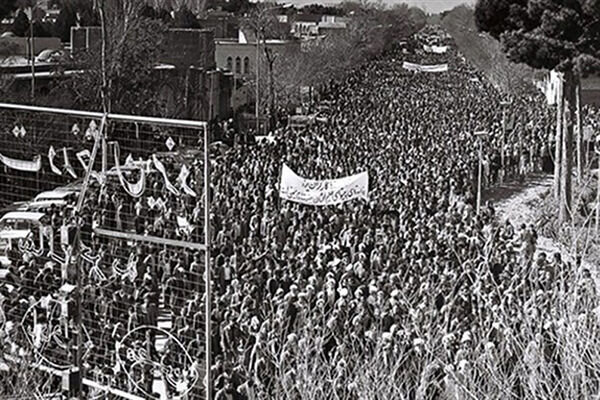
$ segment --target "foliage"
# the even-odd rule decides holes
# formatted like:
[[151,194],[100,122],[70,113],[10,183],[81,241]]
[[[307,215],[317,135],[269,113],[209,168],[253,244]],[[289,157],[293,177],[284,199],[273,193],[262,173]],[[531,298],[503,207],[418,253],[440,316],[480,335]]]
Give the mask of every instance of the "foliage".
[[173,21],[173,28],[189,28],[196,29],[200,27],[200,24],[196,16],[186,7],[185,7],[175,12],[175,17]]
[[[571,180],[573,161],[574,126],[579,125],[581,113],[577,111],[579,95],[577,89],[581,83],[581,78],[600,69],[600,0],[574,0],[564,1],[528,0],[509,1],[505,0],[478,0],[475,12],[476,23],[479,29],[489,33],[494,37],[500,39],[504,50],[510,60],[516,62],[523,62],[536,69],[554,69],[563,73],[562,94],[557,107],[560,123],[557,123],[555,177],[555,197],[560,198],[559,207],[559,220],[563,222],[569,219],[572,214],[572,189]],[[582,141],[578,133],[575,140],[578,153],[581,153]]]
[[70,3],[66,3],[66,4],[62,6],[59,14],[55,22],[54,27],[54,31],[55,35],[59,37],[61,41],[66,42],[70,40],[71,27],[75,26],[77,23],[77,11]]
[[[365,2],[344,2],[339,7],[339,14],[352,16],[346,29],[341,29],[339,33],[316,39],[306,44],[300,52],[277,54],[269,51],[268,47],[264,46],[261,56],[261,70],[269,76],[260,79],[261,110],[285,108],[301,102],[301,87],[316,87],[327,84],[330,80],[338,78],[357,65],[377,57],[393,47],[398,41],[411,35],[423,26],[422,15],[403,4],[385,8],[377,4]],[[261,31],[261,37],[274,38],[285,38],[281,31],[275,15],[282,11],[272,4],[261,3],[244,22],[244,26],[254,32]],[[268,83],[272,79],[272,88]]]
[[217,0],[215,1],[209,1],[207,5],[208,8],[217,9],[220,7],[223,11],[234,13],[238,15],[242,15],[250,11],[255,5],[248,0],[231,0],[227,1]]
[[20,9],[17,14],[12,25],[11,30],[15,35],[21,37],[28,36],[29,32],[29,28],[30,24],[29,19],[23,9]]
[[9,16],[16,8],[16,0],[3,0],[1,1],[0,2],[0,20],[1,20]]
[[473,9],[463,5],[446,12],[441,24],[444,29],[453,37],[460,51],[469,61],[486,75],[489,80],[506,93],[515,95],[523,86],[529,86],[534,72],[531,68],[523,64],[512,64],[502,51],[500,43],[492,37],[486,34],[477,32]]
[[596,0],[549,1],[529,0],[512,1],[500,0],[478,0],[475,15],[477,26],[500,40],[509,58],[516,62],[523,62],[535,68],[556,69],[560,71],[573,70],[577,62],[581,63],[582,72],[586,73],[600,69],[600,49],[598,45],[600,37],[600,1]]
[[[106,8],[106,76],[107,86],[104,90],[111,111],[141,115],[153,115],[158,103],[156,77],[154,68],[162,54],[164,39],[167,27],[160,21],[138,16],[140,8],[133,6],[125,9],[109,4]],[[84,71],[83,73],[65,79],[56,87],[52,97],[60,98],[72,107],[90,110],[102,110],[103,81],[102,76],[102,52],[95,48],[76,57],[73,68]]]
[[305,14],[322,15],[329,15],[340,16],[344,15],[344,11],[342,8],[334,6],[328,6],[320,4],[310,4],[301,8],[301,12]]
[[413,29],[416,31],[423,29],[427,23],[427,14],[421,9],[417,7],[410,7],[408,11],[409,11],[409,18],[413,25]]

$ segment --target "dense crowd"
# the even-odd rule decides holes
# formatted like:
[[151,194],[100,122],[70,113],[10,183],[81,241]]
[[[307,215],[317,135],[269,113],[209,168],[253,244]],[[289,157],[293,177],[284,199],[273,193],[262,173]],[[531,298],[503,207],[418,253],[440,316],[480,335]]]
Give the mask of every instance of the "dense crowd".
[[[355,69],[345,80],[332,86],[324,98],[332,104],[328,123],[303,131],[282,131],[276,142],[235,149],[214,170],[213,228],[217,271],[228,271],[218,286],[214,319],[220,327],[215,331],[217,399],[268,397],[302,398],[302,384],[294,382],[305,372],[292,360],[306,350],[306,333],[319,336],[310,354],[339,366],[337,396],[352,396],[346,376],[360,361],[347,347],[356,339],[373,347],[385,341],[394,349],[403,349],[410,354],[406,365],[415,379],[396,383],[413,396],[418,386],[419,369],[410,364],[439,332],[446,339],[447,351],[442,358],[444,365],[463,370],[485,343],[500,354],[511,354],[511,330],[518,331],[523,312],[539,315],[539,333],[549,333],[545,324],[549,298],[574,288],[557,287],[575,268],[554,255],[541,253],[534,261],[536,234],[534,226],[514,226],[508,221],[497,221],[492,206],[486,206],[478,217],[474,209],[478,157],[475,131],[486,130],[492,135],[483,141],[484,185],[500,180],[502,129],[501,95],[451,51],[446,56],[415,54],[411,60],[426,64],[449,62],[450,72],[437,74],[414,73],[402,70],[404,55],[399,52]],[[549,157],[553,117],[540,95],[534,92],[513,99],[507,114],[505,141],[506,178],[515,178],[542,167]],[[283,162],[303,177],[314,179],[337,178],[368,170],[370,182],[369,202],[355,201],[337,206],[313,207],[283,202],[278,197],[278,176]],[[582,279],[582,298],[595,300],[595,287],[587,272]]]
[[[216,399],[301,398],[302,389],[294,383],[300,372],[295,360],[305,345],[307,331],[316,337],[315,359],[327,360],[337,370],[332,388],[340,398],[356,398],[352,383],[345,378],[360,360],[347,348],[358,341],[366,353],[384,343],[386,349],[408,354],[403,368],[411,373],[439,333],[445,350],[438,358],[442,365],[429,390],[448,390],[450,371],[465,372],[483,350],[501,355],[516,354],[514,339],[522,328],[523,315],[532,315],[543,342],[555,327],[550,322],[552,299],[576,289],[584,311],[596,304],[596,290],[588,271],[583,272],[577,289],[564,284],[580,265],[570,265],[557,254],[536,254],[536,234],[534,226],[513,226],[510,221],[499,221],[489,203],[478,215],[474,212],[480,139],[485,187],[506,179],[516,179],[547,164],[552,147],[553,116],[540,94],[526,91],[512,98],[504,121],[500,93],[464,62],[452,46],[446,55],[393,52],[357,68],[325,90],[321,99],[329,104],[327,120],[308,129],[280,129],[275,140],[251,145],[235,145],[211,165],[211,199],[210,222],[214,292],[212,322],[213,374]],[[103,187],[94,182],[78,220],[66,208],[48,211],[54,233],[75,223],[82,226],[83,291],[81,312],[87,339],[83,366],[101,382],[139,393],[151,394],[155,372],[149,363],[137,363],[136,353],[168,370],[168,391],[175,395],[195,386],[191,396],[202,392],[202,379],[193,379],[192,370],[201,371],[204,334],[204,267],[202,253],[163,244],[122,240],[93,234],[94,227],[191,242],[201,242],[204,226],[201,189],[196,197],[170,193],[160,173],[149,174],[144,195],[133,198],[119,189],[118,180]],[[2,307],[7,320],[17,324],[31,307],[46,321],[65,322],[48,307],[34,304],[44,295],[55,293],[75,272],[61,266],[60,259],[15,251],[9,277],[15,285],[14,292],[4,293]],[[335,206],[313,207],[282,201],[278,195],[280,169],[284,163],[305,179],[337,178],[365,171],[369,173],[369,201],[356,200]],[[53,340],[45,354],[59,364],[73,356],[71,338]],[[428,64],[448,62],[450,70],[444,73],[418,73],[402,70],[403,60]],[[396,383],[413,397],[419,388],[419,373],[415,368],[414,379]],[[190,188],[200,189],[200,164],[191,164]],[[134,328],[158,325],[162,313],[168,321],[166,339],[158,330]],[[172,182],[177,181],[177,161],[164,162]],[[118,342],[137,351],[119,355]],[[489,131],[489,138],[476,139],[474,131]],[[27,330],[36,328],[25,318]]]

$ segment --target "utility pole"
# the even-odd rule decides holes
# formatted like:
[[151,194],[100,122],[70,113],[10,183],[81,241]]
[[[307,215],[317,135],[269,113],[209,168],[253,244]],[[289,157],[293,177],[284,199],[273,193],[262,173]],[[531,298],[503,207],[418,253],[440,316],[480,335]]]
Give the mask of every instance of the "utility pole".
[[595,147],[594,149],[598,157],[598,168],[597,172],[598,176],[597,189],[596,215],[595,226],[595,232],[597,236],[599,232],[600,222],[600,136],[597,136],[595,142]]
[[476,131],[474,134],[478,141],[478,181],[477,188],[476,211],[476,215],[480,215],[481,201],[482,176],[482,156],[483,151],[482,147],[483,143],[482,144],[483,139],[487,137],[490,134],[486,131]]
[[29,6],[25,8],[25,13],[28,17],[30,22],[29,33],[29,52],[30,60],[31,82],[31,90],[30,94],[31,102],[33,103],[35,99],[35,68],[34,29],[34,14],[35,2],[32,2]]
[[212,313],[211,294],[211,280],[210,257],[210,180],[210,167],[209,146],[208,142],[209,138],[208,125],[204,129],[204,208],[205,260],[205,348],[206,352],[205,356],[206,362],[206,400],[212,400],[212,391],[213,389],[211,368],[212,362],[211,354],[212,350],[212,338],[211,317]]
[[505,162],[505,157],[506,129],[507,131],[506,120],[507,115],[506,111],[507,107],[511,104],[510,101],[501,101],[500,103],[502,107],[502,125],[501,148],[501,177],[500,182],[503,183],[506,174],[505,167],[506,169]]
[[[259,59],[260,33],[261,27],[259,26],[256,30],[256,62],[255,60],[256,66],[256,90],[255,111],[256,127],[256,131],[255,135],[259,135],[259,105],[260,101],[259,84],[260,70],[259,63]],[[258,23],[260,24],[260,20]]]

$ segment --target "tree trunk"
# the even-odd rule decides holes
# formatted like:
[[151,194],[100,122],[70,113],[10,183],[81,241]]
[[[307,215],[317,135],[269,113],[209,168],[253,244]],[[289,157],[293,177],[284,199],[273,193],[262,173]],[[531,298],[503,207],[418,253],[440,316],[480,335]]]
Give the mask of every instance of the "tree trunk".
[[270,117],[270,128],[271,130],[275,129],[275,91],[274,87],[273,68],[273,62],[270,62],[269,67],[269,79],[270,101],[270,107],[269,105],[270,111],[269,110]]
[[578,70],[575,76],[575,84],[576,122],[576,140],[577,162],[577,169],[578,183],[581,183],[583,178],[585,164],[586,164],[583,142],[582,118],[581,101],[581,81],[580,77]]
[[561,187],[560,182],[561,170],[562,148],[563,117],[564,100],[563,93],[563,84],[562,75],[558,75],[562,78],[557,88],[558,92],[556,96],[557,100],[557,117],[556,124],[555,147],[554,172],[554,194],[555,200],[558,204],[560,200]]
[[559,220],[561,223],[566,221],[570,218],[570,214],[572,210],[572,179],[573,157],[573,136],[576,107],[576,84],[575,77],[572,71],[565,73],[564,90],[564,96],[565,100],[564,111],[564,119],[562,153],[561,182],[561,191],[559,213]]

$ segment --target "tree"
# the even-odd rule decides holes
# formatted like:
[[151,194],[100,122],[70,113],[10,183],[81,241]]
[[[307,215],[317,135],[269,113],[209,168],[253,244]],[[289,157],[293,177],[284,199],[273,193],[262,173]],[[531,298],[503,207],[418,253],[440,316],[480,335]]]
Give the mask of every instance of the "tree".
[[21,37],[28,36],[29,32],[29,28],[30,22],[24,10],[20,9],[17,14],[13,23],[11,30],[15,35]]
[[0,1],[0,20],[1,20],[11,15],[11,14],[16,8],[16,0],[4,0]]
[[421,8],[415,7],[410,7],[409,10],[409,17],[412,23],[415,30],[421,30],[427,23],[427,15]]
[[186,7],[182,7],[182,8],[175,12],[175,17],[173,23],[173,27],[178,28],[189,28],[196,29],[200,27],[200,24],[196,16]]
[[59,37],[61,41],[66,42],[70,40],[71,28],[77,24],[77,12],[75,8],[70,3],[66,3],[62,7],[54,25],[54,31],[55,35]]
[[561,130],[557,125],[556,146],[562,145],[561,158],[559,198],[559,220],[562,222],[569,218],[571,210],[571,184],[573,149],[573,133],[575,124],[577,88],[580,84],[581,78],[600,69],[600,0],[572,0],[562,1],[536,0],[478,0],[475,11],[476,22],[479,29],[489,33],[500,41],[506,54],[511,61],[525,63],[536,69],[554,69],[563,73],[564,81],[564,89],[561,102],[564,102],[564,126]]
[[[422,26],[417,14],[413,14],[416,20],[411,19],[411,11],[406,5],[387,7],[365,2],[345,2],[339,6],[341,15],[352,13],[352,17],[345,29],[340,29],[338,34],[330,34],[325,37],[313,41],[301,51],[279,54],[268,46],[260,45],[260,66],[259,93],[268,93],[267,97],[259,95],[259,110],[268,110],[272,123],[278,108],[301,103],[301,88],[322,86],[331,80],[341,76],[358,64],[379,56],[397,44],[399,40],[409,36]],[[262,39],[285,39],[276,16],[283,9],[273,3],[259,3],[242,23]],[[289,104],[278,104],[283,100]],[[263,74],[268,76],[262,79]]]
[[310,4],[301,8],[301,12],[304,14],[323,15],[330,15],[339,16],[343,15],[344,10],[338,7],[332,6],[325,6],[321,4]]
[[73,67],[84,72],[75,76],[63,79],[62,84],[56,87],[55,93],[72,107],[95,110],[103,110],[131,114],[143,115],[153,114],[157,107],[157,87],[154,67],[159,61],[162,54],[164,39],[167,27],[159,20],[141,17],[142,5],[138,0],[105,0],[101,4],[103,13],[105,37],[102,49],[94,48],[78,56],[74,61]]

